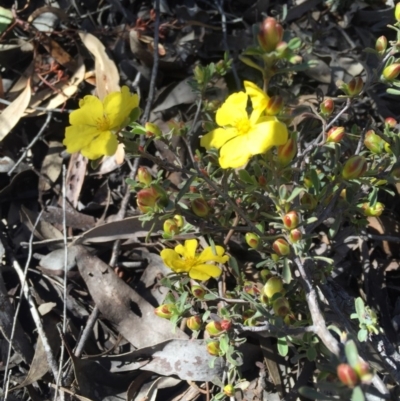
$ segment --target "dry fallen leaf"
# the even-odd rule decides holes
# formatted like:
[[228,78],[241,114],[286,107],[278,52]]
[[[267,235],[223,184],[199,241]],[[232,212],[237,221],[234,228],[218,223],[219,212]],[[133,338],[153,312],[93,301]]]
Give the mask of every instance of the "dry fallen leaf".
[[24,114],[25,109],[28,107],[31,97],[31,91],[30,83],[29,79],[25,88],[14,101],[1,112],[0,117],[0,142],[9,134],[12,129],[19,121]]
[[120,90],[119,81],[120,77],[119,76],[118,70],[113,60],[110,59],[102,42],[93,35],[82,32],[79,34],[82,41],[85,46],[95,58],[96,89],[99,98],[102,99],[109,93],[118,91]]

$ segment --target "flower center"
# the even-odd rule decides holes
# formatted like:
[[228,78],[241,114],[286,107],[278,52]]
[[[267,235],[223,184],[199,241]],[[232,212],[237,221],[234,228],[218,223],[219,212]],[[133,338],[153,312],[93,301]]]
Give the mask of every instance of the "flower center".
[[96,122],[97,129],[100,131],[108,131],[110,128],[110,122],[108,117],[107,116],[103,116],[103,117],[98,119]]
[[251,126],[250,122],[248,118],[245,118],[238,120],[235,125],[239,135],[243,135],[247,134],[251,127]]
[[189,257],[185,259],[185,263],[188,268],[192,268],[196,263],[196,259],[197,258]]

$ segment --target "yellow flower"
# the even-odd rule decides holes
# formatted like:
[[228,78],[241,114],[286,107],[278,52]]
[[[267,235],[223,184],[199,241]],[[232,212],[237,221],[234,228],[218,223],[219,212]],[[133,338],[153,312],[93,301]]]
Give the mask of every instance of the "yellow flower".
[[[275,118],[270,116],[260,117],[264,110],[269,99],[267,95],[252,83],[245,82],[247,94],[243,92],[235,93],[229,96],[216,113],[216,122],[220,127],[208,133],[201,138],[201,145],[208,150],[212,148],[220,149],[219,163],[222,168],[237,168],[245,165],[252,156],[265,153],[274,146],[284,145],[288,138],[288,134],[286,126]],[[253,105],[253,111],[249,117],[246,110],[248,99],[249,95]]]
[[69,153],[74,153],[80,151],[83,155],[89,159],[94,160],[104,155],[111,155],[115,154],[118,144],[118,140],[115,132],[122,128],[127,119],[134,108],[138,107],[139,99],[137,94],[132,95],[127,86],[123,86],[120,92],[115,92],[108,94],[102,102],[99,98],[91,95],[85,96],[79,103],[79,109],[72,112],[69,117],[70,126],[66,128],[65,138],[63,142]]
[[175,273],[182,273],[187,272],[191,278],[202,281],[207,280],[211,277],[219,277],[223,271],[214,263],[226,263],[230,256],[224,255],[225,249],[220,246],[215,246],[216,256],[213,252],[212,247],[208,247],[200,253],[196,253],[198,242],[195,238],[190,240],[186,240],[184,245],[177,245],[174,250],[169,249],[165,249],[161,251],[160,255],[165,265],[172,269]]

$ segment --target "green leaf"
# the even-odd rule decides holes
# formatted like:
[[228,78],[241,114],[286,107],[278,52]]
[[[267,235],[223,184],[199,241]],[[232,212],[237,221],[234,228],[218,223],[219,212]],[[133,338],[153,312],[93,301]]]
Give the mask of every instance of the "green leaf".
[[363,392],[360,386],[356,386],[358,387],[355,387],[352,394],[351,401],[365,401],[365,397]]
[[307,359],[310,361],[314,361],[317,357],[317,352],[315,348],[316,347],[311,347],[306,350]]
[[292,279],[292,275],[290,266],[289,261],[287,258],[285,258],[283,263],[282,277],[284,282],[288,284],[290,283]]
[[357,297],[355,301],[355,307],[358,318],[361,320],[365,314],[365,306],[363,301],[361,297]]
[[262,67],[261,67],[249,58],[247,57],[239,56],[240,60],[247,65],[258,70],[262,73],[264,74],[264,71]]
[[225,354],[226,354],[229,348],[229,340],[227,336],[226,335],[222,335],[220,338],[219,343],[220,350]]
[[337,401],[337,399],[338,398],[325,395],[312,388],[303,386],[299,388],[299,394],[311,400],[331,401],[333,401],[333,400]]
[[388,93],[394,95],[400,95],[400,90],[395,89],[391,88],[389,88],[385,91]]
[[294,188],[294,189],[290,195],[286,200],[288,202],[290,202],[296,198],[300,193],[304,191],[304,188],[298,187]]
[[7,29],[8,25],[10,25],[13,20],[13,15],[11,11],[5,8],[1,7],[0,8],[0,34],[1,34]]
[[277,346],[279,354],[284,357],[287,356],[289,348],[285,337],[280,337],[282,338],[278,338]]
[[204,295],[204,299],[207,300],[214,300],[218,298],[214,295],[215,294],[210,293],[208,293]]
[[253,184],[257,184],[257,183],[253,176],[249,176],[251,175],[247,172],[248,171],[243,169],[239,171],[239,176],[242,182],[243,181],[245,183],[255,185]]
[[177,195],[175,199],[175,204],[177,204],[182,197],[189,192],[189,189],[192,183],[195,179],[195,176],[193,175],[189,177],[185,184],[180,190]]
[[345,344],[345,354],[349,364],[354,368],[357,364],[359,360],[359,357],[357,348],[355,343],[352,339]]
[[320,192],[320,181],[317,172],[316,173],[315,169],[311,169],[310,173],[310,177],[314,188],[317,194],[318,193]]
[[292,38],[288,43],[288,48],[292,50],[294,50],[300,48],[302,44],[302,42],[300,38],[296,37],[297,38]]
[[360,329],[358,332],[357,337],[360,342],[365,342],[367,340],[368,336],[368,330],[366,329]]
[[241,283],[242,279],[241,281],[241,275],[240,271],[236,258],[235,259],[232,255],[229,259],[229,266],[231,267],[237,278]]

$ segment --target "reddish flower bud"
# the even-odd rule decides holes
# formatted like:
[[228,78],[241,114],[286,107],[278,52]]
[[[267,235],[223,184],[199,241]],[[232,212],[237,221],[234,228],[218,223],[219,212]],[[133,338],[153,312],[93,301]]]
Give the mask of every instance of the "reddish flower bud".
[[272,306],[274,311],[275,315],[279,316],[284,317],[289,314],[290,314],[290,305],[288,300],[284,297],[280,297],[274,301]]
[[210,212],[210,208],[207,202],[202,198],[197,198],[191,201],[191,208],[194,214],[199,217],[206,217],[208,216]]
[[400,3],[397,3],[395,9],[395,13],[394,11],[395,18],[397,22],[400,22]]
[[372,153],[379,154],[383,153],[385,148],[386,141],[385,141],[378,135],[372,130],[367,131],[367,132],[365,136],[364,144]]
[[233,397],[235,394],[235,389],[233,385],[232,384],[228,384],[224,386],[223,390],[224,394],[228,396],[229,397]]
[[341,141],[345,134],[345,130],[344,127],[333,127],[328,131],[327,136],[327,142],[331,142],[338,143]]
[[225,319],[223,319],[220,323],[221,327],[224,331],[228,331],[232,327],[232,323],[231,320]]
[[162,132],[160,129],[157,125],[153,123],[147,122],[145,125],[146,136],[151,137],[156,136],[154,137],[159,138],[162,136]]
[[281,278],[277,276],[272,276],[267,282],[264,286],[263,291],[265,295],[269,298],[272,298],[274,295],[278,293],[283,294],[285,293],[283,285],[283,282]]
[[137,194],[137,203],[139,210],[143,213],[147,213],[152,211],[156,211],[165,207],[168,203],[168,196],[163,188],[156,184],[152,184],[149,188],[141,189]]
[[367,163],[366,159],[362,156],[351,156],[346,162],[343,168],[342,173],[342,177],[346,180],[355,179],[360,177],[366,172],[367,168]]
[[189,329],[193,331],[199,331],[202,325],[202,321],[199,315],[194,315],[196,316],[192,316],[187,319],[186,324]]
[[363,383],[367,383],[371,381],[373,377],[369,364],[367,362],[360,359],[356,364],[354,367],[354,369],[360,379]]
[[385,119],[385,125],[389,128],[395,128],[397,124],[397,122],[393,117],[389,117]]
[[327,98],[321,103],[320,108],[321,114],[325,117],[329,117],[332,113],[334,109],[334,103],[332,99],[331,98]]
[[262,22],[258,36],[258,41],[262,49],[267,52],[270,52],[275,50],[279,42],[281,42],[283,37],[283,29],[276,19],[271,17],[268,17]]
[[286,229],[291,230],[297,227],[299,223],[299,216],[297,212],[295,211],[290,211],[284,215],[283,218],[283,223]]
[[225,330],[223,330],[220,322],[215,321],[211,321],[206,325],[205,329],[210,336],[219,336]]
[[352,79],[351,80],[348,84],[348,95],[351,96],[356,96],[360,94],[363,88],[364,84],[364,83],[361,77],[356,77]]
[[384,36],[380,36],[376,41],[375,48],[378,53],[382,55],[384,54],[387,48],[387,38]]
[[257,234],[248,232],[250,233],[246,233],[245,238],[247,244],[250,248],[254,249],[258,249],[258,248],[260,244],[260,238]]
[[383,204],[380,202],[375,202],[377,203],[373,206],[372,206],[368,203],[364,203],[362,206],[365,216],[372,217],[379,217],[383,212],[385,208],[384,204]]
[[337,367],[337,375],[340,381],[347,386],[351,388],[354,388],[358,383],[359,385],[359,379],[357,374],[353,368],[350,365],[343,363]]
[[243,285],[243,291],[250,295],[255,295],[259,293],[260,292],[258,288],[254,282],[249,281],[245,281]]
[[204,289],[200,286],[196,285],[192,285],[191,287],[191,291],[194,297],[203,300],[206,293],[205,289]]
[[275,49],[278,54],[279,57],[281,58],[286,56],[287,54],[288,44],[285,42],[283,41],[279,43],[278,44]]
[[400,73],[400,63],[395,63],[388,66],[384,69],[382,74],[385,79],[390,81],[396,79]]
[[164,221],[163,226],[164,233],[168,234],[169,235],[174,235],[179,233],[180,231],[179,227],[177,225],[175,220],[173,219],[168,219]]
[[175,314],[177,314],[177,309],[175,305],[176,304],[165,304],[161,305],[154,310],[154,313],[158,316],[162,318],[169,319]]
[[295,138],[292,137],[288,139],[288,140],[285,144],[277,147],[277,160],[279,164],[281,167],[285,167],[290,164],[296,155],[297,153],[297,142]]
[[282,238],[279,238],[273,242],[272,247],[276,254],[277,254],[280,256],[285,256],[289,254],[290,252],[290,246],[286,240]]
[[266,114],[270,116],[274,116],[276,115],[282,110],[283,106],[283,97],[279,96],[272,96],[269,100],[266,107]]
[[259,185],[264,187],[265,185],[266,187],[267,182],[266,178],[264,176],[260,176],[259,175],[258,180]]
[[302,233],[298,228],[291,230],[289,235],[292,243],[296,243],[302,239]]
[[218,341],[211,341],[213,342],[209,342],[206,347],[209,354],[215,356],[219,356],[220,352],[220,348],[219,343]]
[[149,186],[153,180],[153,178],[152,176],[146,167],[140,167],[138,168],[138,172],[136,178],[136,179],[138,182],[147,186]]

